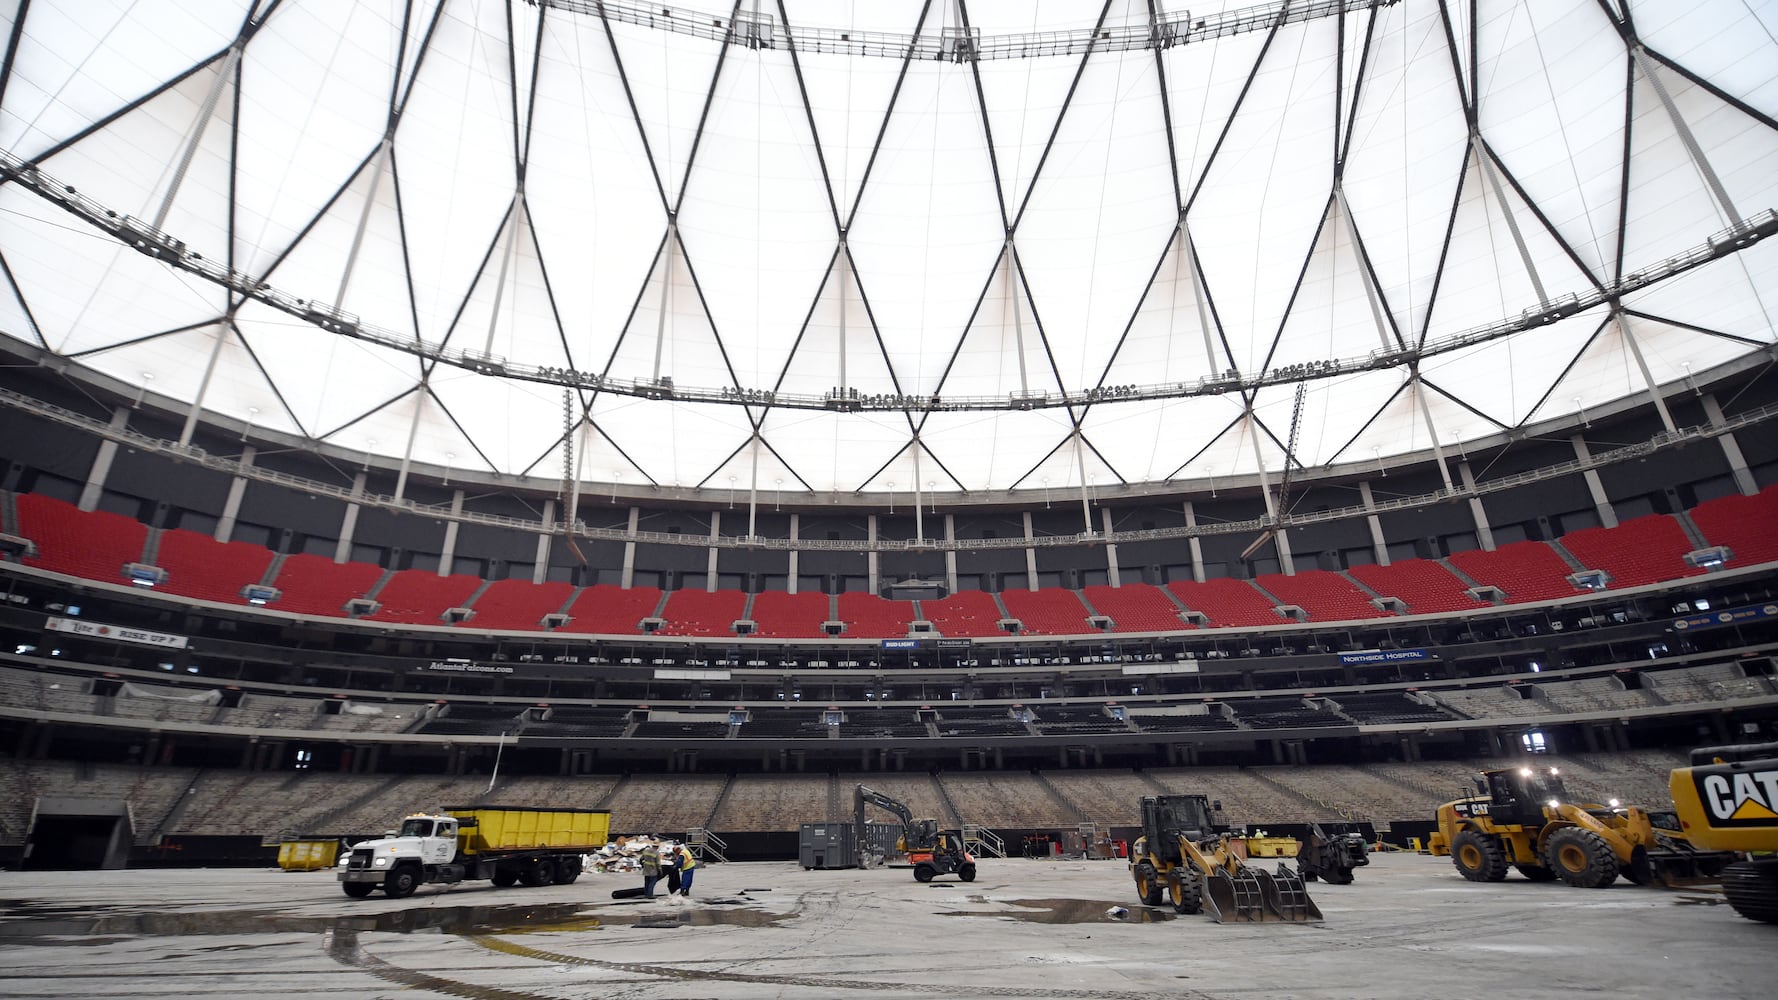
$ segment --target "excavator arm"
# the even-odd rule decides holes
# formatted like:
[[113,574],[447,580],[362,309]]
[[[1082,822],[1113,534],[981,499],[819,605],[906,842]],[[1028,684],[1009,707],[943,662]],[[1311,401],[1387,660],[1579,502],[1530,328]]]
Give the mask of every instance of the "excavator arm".
[[[922,836],[922,825],[915,821],[909,808],[902,802],[884,793],[860,784],[855,786],[854,807],[857,839],[861,853],[868,850],[866,807],[872,805],[892,814],[897,818],[902,830],[900,849],[905,850],[930,850],[932,845],[922,842],[930,838]],[[880,855],[873,855],[873,862],[880,862]]]

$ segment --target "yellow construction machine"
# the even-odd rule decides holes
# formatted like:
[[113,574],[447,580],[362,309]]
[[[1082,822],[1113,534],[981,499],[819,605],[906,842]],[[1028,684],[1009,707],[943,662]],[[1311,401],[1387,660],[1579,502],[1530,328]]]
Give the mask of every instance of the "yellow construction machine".
[[1211,805],[1204,795],[1185,794],[1142,797],[1143,834],[1132,847],[1130,867],[1141,903],[1154,907],[1169,901],[1180,914],[1207,913],[1218,922],[1314,921],[1323,916],[1309,897],[1302,878],[1282,860],[1274,874],[1244,860],[1246,842],[1213,826]]
[[1694,846],[1745,853],[1745,857],[1721,869],[1720,877],[1728,903],[1741,917],[1778,924],[1778,742],[1696,749],[1691,754],[1691,766],[1672,771],[1669,786],[1681,832]]
[[1612,800],[1609,804],[1579,802],[1569,796],[1557,768],[1518,767],[1483,771],[1476,780],[1477,794],[1445,803],[1437,811],[1437,830],[1430,836],[1429,851],[1435,856],[1449,855],[1462,877],[1479,883],[1504,881],[1509,864],[1530,881],[1560,880],[1571,886],[1590,888],[1609,886],[1620,875],[1637,884],[1678,885],[1713,876],[1733,858],[1724,853],[1694,850],[1691,845],[1657,831],[1647,811]]

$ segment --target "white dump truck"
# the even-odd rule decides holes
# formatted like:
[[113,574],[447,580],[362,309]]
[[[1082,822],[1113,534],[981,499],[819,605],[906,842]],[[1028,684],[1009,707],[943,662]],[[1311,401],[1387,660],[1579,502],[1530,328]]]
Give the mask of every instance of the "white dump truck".
[[473,807],[448,807],[438,814],[424,813],[407,816],[394,836],[354,844],[344,866],[337,874],[346,896],[364,898],[380,887],[390,899],[409,896],[420,884],[488,880],[500,888],[520,884],[535,886],[572,883],[581,875],[583,855],[605,846],[609,836],[609,811],[536,807]]

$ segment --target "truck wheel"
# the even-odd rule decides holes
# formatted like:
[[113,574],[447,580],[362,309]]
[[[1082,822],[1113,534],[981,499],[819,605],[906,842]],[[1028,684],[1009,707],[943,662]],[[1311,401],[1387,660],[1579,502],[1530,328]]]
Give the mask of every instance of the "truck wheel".
[[1145,906],[1161,906],[1163,899],[1163,888],[1155,869],[1152,865],[1145,862],[1136,865],[1133,870],[1138,898]]
[[1762,862],[1739,862],[1725,867],[1720,875],[1727,900],[1736,913],[1747,919],[1770,923],[1778,923],[1778,863],[1769,859]]
[[1452,840],[1451,854],[1455,868],[1468,880],[1478,882],[1496,882],[1505,880],[1507,865],[1501,846],[1496,839],[1473,830],[1465,830],[1458,833]]
[[1544,866],[1527,863],[1515,863],[1513,867],[1524,877],[1528,880],[1536,882],[1545,882],[1554,880],[1557,876],[1555,872]]
[[412,894],[420,883],[420,872],[414,865],[401,865],[390,872],[385,878],[384,889],[387,897],[393,899],[406,897]]
[[492,883],[497,887],[504,888],[514,886],[519,880],[519,873],[509,868],[497,868],[491,878]]
[[1545,846],[1544,855],[1546,866],[1568,885],[1584,888],[1598,888],[1610,885],[1619,875],[1619,862],[1608,843],[1595,832],[1577,827],[1564,827],[1551,834]]
[[582,867],[579,859],[563,859],[556,864],[555,883],[564,885],[573,884],[582,875]]
[[1202,906],[1202,890],[1194,872],[1187,872],[1178,867],[1168,873],[1167,883],[1170,900],[1177,913],[1189,915],[1201,912]]
[[975,864],[964,864],[957,871],[962,882],[974,882],[977,871]]
[[360,882],[347,882],[342,884],[343,891],[349,897],[357,899],[368,897],[375,888],[374,883]]
[[545,887],[554,883],[554,865],[547,859],[535,863],[520,875],[520,880],[524,885],[532,887]]
[[931,864],[925,863],[920,863],[914,867],[914,876],[916,880],[922,883],[931,882],[937,872]]

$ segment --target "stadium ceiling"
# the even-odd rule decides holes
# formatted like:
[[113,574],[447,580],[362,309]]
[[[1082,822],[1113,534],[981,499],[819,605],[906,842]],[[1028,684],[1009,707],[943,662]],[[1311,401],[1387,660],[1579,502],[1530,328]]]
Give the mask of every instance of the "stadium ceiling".
[[1654,405],[1699,375],[1773,350],[1778,228],[1778,7],[1732,0],[1685,4],[1620,0],[1320,0],[1247,5],[954,0],[650,5],[592,0],[251,0],[18,0],[5,11],[0,91],[0,331],[36,350],[186,405],[185,441],[203,419],[413,467],[642,486],[818,493],[1043,490],[1282,474],[1293,429],[1299,468],[1385,463],[1639,399]]

